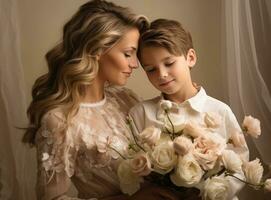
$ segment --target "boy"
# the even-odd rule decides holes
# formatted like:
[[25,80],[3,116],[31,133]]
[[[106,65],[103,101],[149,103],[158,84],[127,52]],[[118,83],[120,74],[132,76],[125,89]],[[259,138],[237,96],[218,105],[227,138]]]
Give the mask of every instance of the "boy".
[[[163,19],[159,19],[152,22],[149,30],[142,34],[139,46],[138,57],[150,81],[155,88],[161,91],[161,95],[152,99],[141,102],[130,110],[130,116],[135,126],[135,130],[139,133],[147,127],[153,125],[157,127],[163,127],[164,123],[164,111],[161,107],[161,102],[168,100],[173,104],[168,112],[171,119],[175,124],[185,124],[192,121],[199,124],[208,123],[214,131],[218,133],[224,138],[228,140],[237,129],[241,133],[240,127],[234,115],[229,107],[222,102],[207,95],[203,87],[199,87],[194,84],[191,79],[190,70],[196,63],[196,54],[193,48],[192,39],[190,33],[183,29],[182,25],[178,21]],[[229,199],[237,199],[236,194],[244,185],[240,182],[233,178],[229,178],[230,182]],[[244,160],[248,160],[248,149],[246,143],[240,148],[233,148]]]

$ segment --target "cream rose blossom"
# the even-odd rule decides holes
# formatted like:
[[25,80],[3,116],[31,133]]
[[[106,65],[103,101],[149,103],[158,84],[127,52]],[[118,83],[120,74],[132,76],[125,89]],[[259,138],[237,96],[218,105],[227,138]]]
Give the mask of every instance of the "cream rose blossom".
[[146,143],[150,146],[151,146],[155,145],[158,140],[160,139],[161,131],[161,130],[153,126],[151,126],[147,128],[143,130],[144,131],[140,134],[139,135],[140,139],[142,143]]
[[210,133],[212,134],[207,134],[204,136],[199,137],[194,140],[194,149],[193,153],[196,159],[203,168],[205,170],[211,170],[215,165],[218,158],[222,153],[226,147],[226,140],[219,135],[215,133]]
[[222,119],[221,121],[221,116],[216,113],[212,112],[209,112],[205,114],[204,121],[207,127],[210,128],[218,128],[220,126]]
[[198,184],[200,181],[203,175],[203,171],[191,153],[189,153],[184,156],[179,156],[177,167],[174,172],[174,173],[170,175],[170,178],[173,183],[178,186],[191,187],[192,187]]
[[235,147],[244,147],[246,146],[246,142],[243,134],[236,130],[237,131],[235,131],[231,134],[231,138],[230,138],[232,142]]
[[263,174],[263,166],[261,164],[259,159],[257,158],[254,160],[249,162],[245,162],[243,165],[243,171],[245,175],[246,179],[246,181],[252,184],[256,184],[255,185],[259,184],[262,178]]
[[139,176],[147,176],[151,171],[151,163],[146,153],[138,153],[131,161],[131,163],[130,163],[133,173],[137,174]]
[[152,162],[153,166],[153,170],[161,174],[165,174],[172,170],[175,166],[177,161],[177,156],[175,153],[173,146],[173,142],[171,141],[168,141],[157,144],[156,146],[155,146],[152,152],[150,152],[150,158]]
[[222,160],[224,165],[226,169],[231,171],[232,172],[240,172],[242,169],[242,162],[240,158],[234,151],[230,150],[224,150],[222,154]]
[[242,126],[246,132],[248,134],[255,138],[258,138],[260,136],[261,132],[260,121],[258,119],[254,118],[251,116],[245,116]]
[[190,138],[187,137],[182,135],[183,136],[176,137],[173,142],[173,146],[176,153],[182,156],[186,154],[193,148],[193,144]]
[[189,122],[187,123],[186,123],[184,128],[183,130],[185,135],[188,135],[194,138],[201,136],[204,134],[205,130],[194,122]]
[[229,182],[226,178],[222,177],[211,177],[213,178],[209,178],[205,181],[203,193],[203,198],[206,200],[227,200],[230,188]]
[[135,173],[134,174],[130,165],[130,161],[128,160],[124,160],[126,161],[121,162],[119,166],[117,171],[120,182],[120,187],[123,193],[131,195],[138,191],[140,188],[140,182],[144,181],[143,180],[142,177],[137,176]]

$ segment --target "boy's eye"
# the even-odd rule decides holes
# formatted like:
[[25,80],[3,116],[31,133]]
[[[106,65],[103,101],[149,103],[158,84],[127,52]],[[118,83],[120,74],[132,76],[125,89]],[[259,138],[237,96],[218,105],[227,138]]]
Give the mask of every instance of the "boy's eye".
[[175,62],[176,61],[172,61],[172,62],[165,63],[165,66],[169,67],[173,65]]

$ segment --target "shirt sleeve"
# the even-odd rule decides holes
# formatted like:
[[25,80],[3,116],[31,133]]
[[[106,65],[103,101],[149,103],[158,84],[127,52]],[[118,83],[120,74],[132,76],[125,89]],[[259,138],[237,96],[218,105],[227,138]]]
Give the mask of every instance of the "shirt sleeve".
[[[71,184],[71,177],[74,175],[75,161],[77,153],[76,149],[74,145],[72,136],[70,132],[67,128],[66,123],[63,116],[60,112],[55,112],[51,111],[44,115],[41,122],[41,126],[37,133],[36,140],[37,156],[38,172],[36,190],[37,195],[37,199],[42,200],[79,200],[78,198],[72,197],[68,197],[67,194]],[[97,199],[95,198],[91,198],[92,200]]]
[[[227,135],[227,139],[231,138],[231,136],[233,133],[237,131],[239,134],[243,134],[243,133],[237,120],[231,109],[227,105],[225,115],[225,127]],[[231,189],[230,199],[232,199],[236,198],[236,196],[244,186],[244,183],[243,183],[235,178],[233,177],[227,177],[230,183]],[[249,150],[247,145],[246,143],[241,147],[235,147],[231,145],[230,144],[229,148],[239,155],[242,160],[247,161],[249,160]],[[240,173],[235,173],[234,175],[241,179],[245,179],[244,175],[241,171]]]

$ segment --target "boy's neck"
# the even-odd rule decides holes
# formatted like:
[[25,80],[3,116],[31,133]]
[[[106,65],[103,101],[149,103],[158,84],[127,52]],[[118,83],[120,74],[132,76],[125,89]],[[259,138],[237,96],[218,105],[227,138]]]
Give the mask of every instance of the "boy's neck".
[[192,84],[191,83],[190,87],[185,90],[183,90],[177,93],[173,94],[163,94],[165,98],[166,99],[179,104],[180,103],[181,103],[191,98],[197,94],[198,93],[198,89]]

